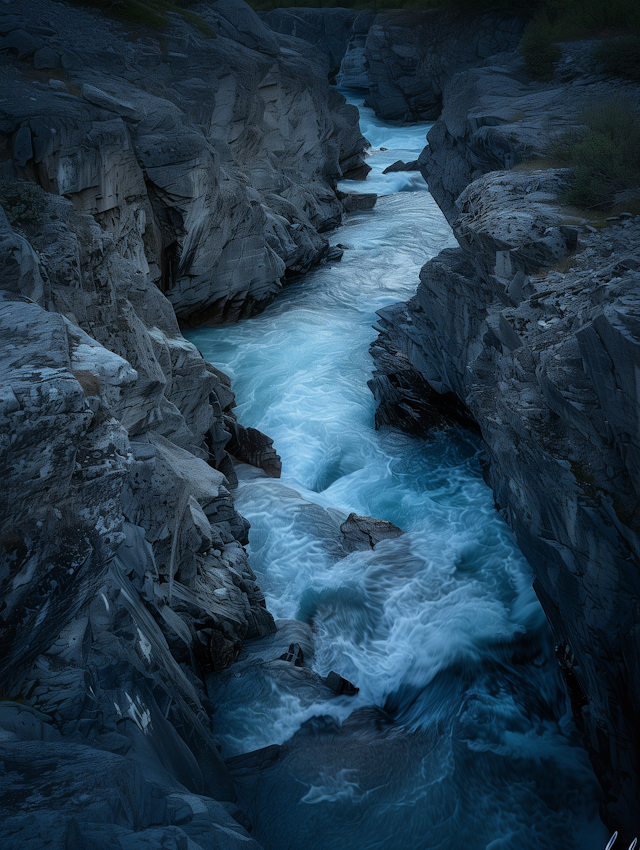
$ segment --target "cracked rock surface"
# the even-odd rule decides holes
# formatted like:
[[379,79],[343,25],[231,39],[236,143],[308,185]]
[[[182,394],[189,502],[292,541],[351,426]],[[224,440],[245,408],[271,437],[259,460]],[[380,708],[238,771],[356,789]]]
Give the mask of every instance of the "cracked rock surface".
[[78,209],[91,214],[114,238],[116,249],[163,290],[180,318],[188,320],[204,316],[213,321],[235,321],[264,307],[275,295],[286,272],[302,272],[323,258],[329,247],[322,233],[340,223],[342,208],[333,190],[342,174],[361,164],[364,141],[359,131],[357,110],[327,85],[327,59],[304,42],[273,33],[242,0],[222,0],[198,5],[195,10],[218,30],[220,37],[210,40],[175,15],[163,39],[146,34],[137,38],[97,12],[47,0],[16,0],[9,15],[0,13],[2,99],[0,103],[0,133],[16,167],[50,191],[70,198]]
[[575,718],[604,791],[602,818],[629,843],[637,832],[640,623],[640,466],[640,218],[629,213],[604,221],[560,206],[556,197],[566,183],[566,170],[532,166],[498,171],[541,152],[548,117],[562,112],[562,126],[570,125],[585,98],[615,93],[639,98],[638,87],[597,78],[573,64],[571,72],[547,85],[526,83],[517,56],[505,56],[457,76],[446,89],[443,114],[429,134],[429,145],[420,158],[432,192],[450,222],[460,247],[446,250],[423,266],[415,297],[380,312],[380,335],[371,348],[377,366],[371,385],[379,405],[377,419],[421,433],[462,413],[478,425],[486,446],[486,474],[497,504],[534,571],[534,586],[556,637],[558,658],[567,681]]
[[252,313],[273,298],[286,271],[302,272],[329,251],[322,232],[340,222],[342,207],[333,189],[342,172],[362,165],[358,112],[327,86],[325,59],[305,42],[276,34],[239,0],[220,0],[197,7],[220,35],[212,41],[176,17],[163,37],[109,20],[94,11],[47,0],[0,5],[0,183],[43,188],[24,215],[6,203],[10,220],[0,209],[0,636],[4,650],[0,664],[0,843],[11,850],[113,850],[257,848],[216,739],[205,678],[234,664],[244,644],[276,631],[245,551],[248,523],[234,508],[235,460],[248,461],[278,478],[281,463],[269,437],[236,421],[230,378],[207,363],[181,333],[176,316],[229,322]]

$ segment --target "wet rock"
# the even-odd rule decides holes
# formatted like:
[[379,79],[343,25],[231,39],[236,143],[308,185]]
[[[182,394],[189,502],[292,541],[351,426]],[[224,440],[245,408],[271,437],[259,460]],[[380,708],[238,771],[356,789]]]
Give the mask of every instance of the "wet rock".
[[[263,705],[269,707],[277,700],[282,700],[284,704],[293,699],[300,708],[310,707],[341,693],[349,693],[349,683],[343,684],[338,674],[333,674],[330,680],[323,678],[313,670],[314,652],[313,634],[308,624],[295,620],[277,620],[277,630],[269,635],[245,642],[234,665],[229,669],[214,673],[207,677],[208,693],[217,716],[222,720],[236,725],[239,717],[244,717],[249,727],[255,722],[247,716],[247,706]],[[245,739],[260,741],[260,730],[255,730],[252,735],[247,727]],[[224,763],[230,764],[228,757]]]
[[331,671],[324,681],[329,689],[337,696],[343,695],[354,696],[359,692],[359,688],[355,687],[352,683],[345,679],[335,672]]
[[298,667],[301,667],[304,663],[304,655],[300,645],[296,643],[291,643],[286,653],[280,656],[280,660],[286,661],[293,664]]
[[377,202],[378,196],[374,193],[340,193],[343,206],[346,212],[360,211],[373,209]]
[[344,537],[344,548],[348,552],[371,549],[381,540],[397,538],[405,532],[390,522],[369,517],[358,516],[351,512],[345,522],[341,523],[340,530]]
[[353,168],[343,172],[343,179],[362,181],[366,180],[367,177],[371,170],[371,166],[366,163],[362,163]]
[[226,447],[228,452],[239,461],[261,469],[271,478],[280,478],[282,466],[280,457],[273,447],[273,440],[268,437],[258,430],[250,427],[244,427],[233,418],[225,416],[225,424],[232,437]]
[[326,257],[326,262],[334,262],[339,261],[342,259],[344,252],[344,248],[339,245],[335,246],[331,246],[327,252]]
[[383,174],[399,172],[418,171],[419,169],[418,160],[411,161],[407,163],[402,160],[398,160],[391,165],[384,169]]

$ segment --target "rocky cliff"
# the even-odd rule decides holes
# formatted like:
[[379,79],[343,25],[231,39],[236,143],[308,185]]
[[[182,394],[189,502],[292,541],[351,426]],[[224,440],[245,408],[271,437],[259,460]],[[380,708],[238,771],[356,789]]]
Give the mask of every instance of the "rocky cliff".
[[327,55],[331,70],[329,75],[343,86],[370,89],[365,103],[384,119],[412,121],[436,119],[441,111],[443,90],[452,76],[463,69],[479,65],[490,56],[516,49],[526,22],[523,18],[493,10],[482,14],[438,9],[422,11],[395,10],[377,14],[367,11],[358,13],[350,9],[325,9],[291,8],[262,13],[262,19],[275,30],[307,41]]
[[229,378],[207,364],[180,332],[176,315],[230,321],[252,312],[272,299],[287,271],[302,271],[327,254],[323,231],[339,222],[342,207],[333,190],[337,177],[362,162],[357,112],[327,87],[326,61],[306,43],[274,34],[242,3],[222,0],[198,8],[220,35],[211,40],[177,18],[161,37],[110,21],[95,12],[47,0],[13,3],[0,18],[0,141],[3,150],[0,183],[0,290],[0,467],[2,476],[0,545],[0,689],[0,834],[4,848],[57,848],[254,847],[214,736],[205,677],[233,663],[244,641],[276,631],[243,549],[249,525],[233,507],[234,456],[279,476],[279,460],[268,437],[237,423]]
[[[27,4],[15,4],[0,22],[5,61],[1,132],[17,167],[49,191],[70,198],[78,209],[91,214],[113,236],[117,250],[163,290],[180,318],[205,317],[215,321],[235,321],[271,301],[286,272],[302,272],[326,254],[327,242],[320,234],[340,222],[341,207],[331,189],[342,174],[361,163],[362,141],[355,108],[347,105],[327,83],[326,59],[303,42],[276,35],[243,3],[218,0],[196,8],[226,36],[209,40],[178,18],[160,41],[148,36],[126,38],[121,26],[84,11],[53,3]],[[28,11],[40,13],[38,27],[29,22]],[[86,36],[93,32],[99,49]]]
[[640,102],[638,87],[600,78],[579,63],[590,52],[585,45],[567,45],[553,84],[532,84],[515,55],[498,57],[453,77],[444,90],[444,107],[420,159],[424,176],[452,226],[460,248],[446,250],[423,267],[415,297],[380,312],[380,335],[371,348],[377,366],[371,386],[379,403],[378,420],[425,433],[432,424],[469,417],[479,426],[486,448],[486,475],[501,511],[533,569],[534,586],[556,636],[558,660],[565,675],[577,727],[582,732],[604,792],[603,820],[629,841],[637,833],[638,807],[640,608],[640,526],[639,522],[640,394],[640,217],[626,214],[606,220],[560,206],[557,199],[566,184],[567,171],[528,161],[543,154],[551,133],[575,125],[585,103],[619,94]]

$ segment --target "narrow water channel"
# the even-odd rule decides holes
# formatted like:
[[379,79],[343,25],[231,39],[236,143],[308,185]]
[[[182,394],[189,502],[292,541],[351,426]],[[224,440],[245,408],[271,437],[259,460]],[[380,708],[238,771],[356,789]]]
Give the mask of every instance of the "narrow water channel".
[[[248,705],[220,703],[213,721],[227,757],[275,744],[284,744],[278,761],[236,777],[241,803],[254,824],[254,835],[267,850],[407,850],[516,850],[602,850],[607,835],[596,814],[600,791],[574,728],[553,651],[552,637],[533,591],[530,570],[493,506],[492,495],[481,479],[478,438],[455,430],[424,441],[391,431],[374,431],[374,402],[366,384],[373,368],[367,349],[374,336],[375,310],[414,294],[421,264],[455,241],[419,173],[381,174],[395,159],[415,160],[425,142],[426,126],[392,127],[361,107],[361,128],[372,144],[371,173],[365,183],[340,185],[344,191],[375,191],[381,196],[374,210],[352,214],[330,240],[346,247],[342,261],[319,268],[285,290],[262,315],[231,327],[201,327],[188,334],[207,359],[232,376],[240,420],[271,435],[284,464],[280,481],[244,471],[237,494],[237,509],[250,520],[250,559],[275,618],[297,618],[312,625],[315,641],[314,669],[324,675],[333,669],[359,687],[359,695],[318,702],[273,687],[257,691]],[[338,560],[327,529],[327,518],[343,519],[351,512],[391,521],[405,530],[404,536]]]

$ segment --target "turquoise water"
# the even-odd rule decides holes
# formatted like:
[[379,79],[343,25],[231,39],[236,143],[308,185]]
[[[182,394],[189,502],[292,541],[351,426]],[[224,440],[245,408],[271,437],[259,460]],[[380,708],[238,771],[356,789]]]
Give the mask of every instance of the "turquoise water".
[[[187,334],[207,359],[232,377],[239,420],[270,435],[283,460],[280,481],[245,474],[237,493],[237,508],[251,521],[250,558],[275,618],[300,618],[312,624],[316,642],[315,669],[322,674],[335,670],[361,688],[358,696],[311,705],[276,690],[240,711],[219,711],[213,719],[226,756],[288,741],[287,758],[266,804],[261,800],[270,778],[239,788],[260,840],[266,848],[399,848],[532,848],[601,850],[607,836],[596,814],[600,791],[574,729],[553,652],[552,638],[531,584],[530,572],[480,475],[478,439],[459,430],[424,441],[391,431],[374,431],[374,402],[366,383],[373,369],[367,346],[375,337],[376,309],[414,294],[421,265],[455,240],[419,173],[381,174],[395,160],[417,158],[429,126],[392,127],[361,108],[361,128],[372,144],[370,177],[362,183],[341,182],[343,191],[376,191],[381,196],[374,210],[351,215],[330,240],[346,247],[342,261],[320,267],[286,289],[262,315],[230,327],[200,327]],[[345,517],[350,511],[391,521],[405,530],[404,536],[338,561],[327,546],[314,504]]]

